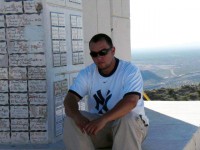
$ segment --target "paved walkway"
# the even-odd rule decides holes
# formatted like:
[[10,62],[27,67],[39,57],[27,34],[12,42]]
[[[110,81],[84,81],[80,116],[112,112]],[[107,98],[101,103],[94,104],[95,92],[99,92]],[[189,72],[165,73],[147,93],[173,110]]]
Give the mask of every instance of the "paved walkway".
[[150,120],[150,123],[149,134],[143,144],[143,150],[200,150],[200,101],[145,101],[146,112]]

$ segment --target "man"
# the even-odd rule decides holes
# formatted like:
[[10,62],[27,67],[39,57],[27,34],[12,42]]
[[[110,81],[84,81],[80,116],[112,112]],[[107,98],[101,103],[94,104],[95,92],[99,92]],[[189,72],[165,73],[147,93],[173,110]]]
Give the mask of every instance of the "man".
[[[105,34],[98,34],[93,36],[89,43],[90,53],[94,63],[82,70],[81,70],[70,89],[64,101],[66,116],[64,127],[64,140],[67,150],[95,150],[95,148],[103,148],[112,147],[113,150],[141,150],[141,144],[146,136],[148,125],[148,120],[144,111],[144,103],[142,98],[143,86],[143,81],[139,69],[131,63],[115,58],[115,48],[110,37]],[[88,97],[88,111],[80,111],[78,108],[78,103],[86,94]]]

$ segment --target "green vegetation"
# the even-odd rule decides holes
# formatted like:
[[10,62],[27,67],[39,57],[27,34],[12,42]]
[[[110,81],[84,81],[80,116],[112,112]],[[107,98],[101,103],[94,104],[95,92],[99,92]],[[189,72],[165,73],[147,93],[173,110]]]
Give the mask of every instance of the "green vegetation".
[[169,101],[200,101],[200,83],[197,85],[185,85],[178,88],[163,88],[151,90],[145,90],[145,92],[152,101],[154,100]]

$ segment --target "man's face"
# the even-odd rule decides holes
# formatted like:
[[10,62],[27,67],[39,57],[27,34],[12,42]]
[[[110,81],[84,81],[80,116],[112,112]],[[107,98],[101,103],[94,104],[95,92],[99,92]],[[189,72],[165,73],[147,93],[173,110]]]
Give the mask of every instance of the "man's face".
[[100,70],[104,71],[105,70],[110,70],[108,69],[112,67],[112,65],[113,61],[115,52],[115,48],[114,47],[110,47],[105,40],[101,40],[103,41],[99,41],[95,43],[90,43],[90,50],[91,56],[94,62]]

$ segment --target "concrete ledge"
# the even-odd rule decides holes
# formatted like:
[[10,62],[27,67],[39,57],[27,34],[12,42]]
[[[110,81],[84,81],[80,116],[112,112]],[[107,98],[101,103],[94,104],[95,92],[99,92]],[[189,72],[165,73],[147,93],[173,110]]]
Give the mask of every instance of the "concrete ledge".
[[146,113],[150,120],[150,124],[148,136],[147,137],[143,144],[143,150],[192,150],[196,148],[194,147],[199,147],[197,148],[195,149],[200,149],[199,146],[200,144],[200,131],[198,129],[200,125],[200,116],[199,118],[200,110],[200,101],[145,101],[145,103]]

